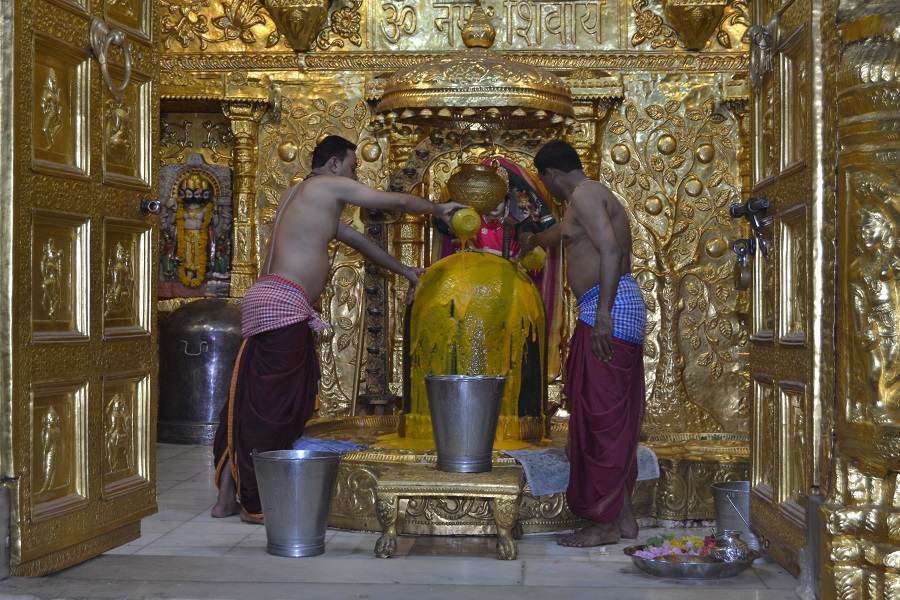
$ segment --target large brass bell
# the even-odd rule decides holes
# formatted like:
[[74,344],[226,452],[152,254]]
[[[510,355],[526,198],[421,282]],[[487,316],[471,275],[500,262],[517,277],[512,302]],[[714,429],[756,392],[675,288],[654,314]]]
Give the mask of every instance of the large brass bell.
[[499,161],[493,160],[490,165],[476,164],[463,164],[450,177],[446,183],[452,200],[472,207],[481,215],[487,214],[497,208],[504,198],[508,188],[508,175],[505,170],[499,168]]

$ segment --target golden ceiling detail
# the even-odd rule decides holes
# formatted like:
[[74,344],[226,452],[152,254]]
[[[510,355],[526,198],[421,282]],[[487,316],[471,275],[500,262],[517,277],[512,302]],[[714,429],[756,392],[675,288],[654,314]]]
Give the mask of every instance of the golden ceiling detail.
[[328,0],[267,0],[266,8],[275,22],[279,32],[283,35],[295,51],[306,51],[309,47],[313,37],[326,18],[328,7]]

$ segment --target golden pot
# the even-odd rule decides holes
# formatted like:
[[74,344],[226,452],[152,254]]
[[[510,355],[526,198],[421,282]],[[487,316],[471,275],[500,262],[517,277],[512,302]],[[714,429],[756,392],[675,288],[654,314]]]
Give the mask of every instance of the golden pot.
[[500,169],[498,161],[492,161],[491,165],[473,164],[465,164],[460,166],[458,170],[451,175],[447,182],[447,186],[452,200],[472,207],[481,215],[489,213],[498,207],[505,197],[508,187],[508,176],[505,169]]

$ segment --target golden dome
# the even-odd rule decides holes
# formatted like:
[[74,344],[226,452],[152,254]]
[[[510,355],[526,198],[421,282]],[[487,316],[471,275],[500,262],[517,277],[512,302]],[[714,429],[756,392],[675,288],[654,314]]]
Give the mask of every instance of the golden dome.
[[509,60],[486,48],[492,41],[494,32],[479,2],[475,6],[463,32],[463,38],[468,48],[455,56],[439,58],[405,68],[392,75],[385,85],[383,95],[376,109],[375,125],[387,125],[397,122],[454,129],[467,129],[471,127],[498,129],[541,129],[568,126],[575,122],[570,90],[559,77],[542,69]]

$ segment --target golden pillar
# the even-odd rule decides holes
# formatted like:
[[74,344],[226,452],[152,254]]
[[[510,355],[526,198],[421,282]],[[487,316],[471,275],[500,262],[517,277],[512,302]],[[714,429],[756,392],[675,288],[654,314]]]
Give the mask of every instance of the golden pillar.
[[229,119],[234,139],[233,155],[234,161],[233,173],[234,201],[234,241],[231,288],[231,297],[243,297],[257,277],[256,234],[256,206],[257,190],[256,179],[258,156],[258,130],[260,121],[267,109],[267,102],[258,100],[229,99],[222,102],[223,113]]
[[838,321],[847,324],[838,330],[838,400],[834,417],[837,442],[834,452],[834,469],[822,513],[822,598],[900,600],[900,381],[900,205],[900,143],[895,132],[899,117],[896,74],[900,68],[900,8],[895,3],[875,2],[841,14],[842,57],[837,72],[838,211],[839,269]]

